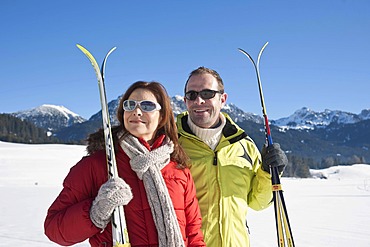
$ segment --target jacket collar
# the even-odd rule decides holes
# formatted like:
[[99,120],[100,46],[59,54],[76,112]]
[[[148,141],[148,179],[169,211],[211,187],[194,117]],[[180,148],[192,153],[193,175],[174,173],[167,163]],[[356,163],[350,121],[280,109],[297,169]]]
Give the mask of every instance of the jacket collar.
[[[225,139],[226,139],[231,143],[237,142],[238,141],[248,136],[247,135],[244,131],[244,130],[235,124],[229,116],[229,115],[223,112],[222,113],[226,119],[226,123],[224,129],[223,127],[222,133]],[[177,123],[179,134],[183,131],[184,132],[191,135],[195,136],[195,135],[191,130],[187,123],[188,118],[189,116],[187,111],[182,113],[177,116]]]

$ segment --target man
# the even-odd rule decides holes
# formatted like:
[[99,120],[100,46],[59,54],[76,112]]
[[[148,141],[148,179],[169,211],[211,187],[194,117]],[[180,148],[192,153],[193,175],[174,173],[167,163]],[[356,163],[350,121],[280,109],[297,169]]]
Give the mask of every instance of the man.
[[185,102],[187,111],[177,116],[177,125],[179,133],[179,141],[191,160],[191,172],[194,179],[202,217],[202,228],[206,244],[210,247],[238,246],[243,247],[249,246],[249,238],[246,223],[247,208],[249,207],[255,210],[261,210],[268,207],[272,201],[270,166],[277,166],[281,173],[287,162],[286,156],[278,144],[263,149],[262,162],[260,153],[252,140],[240,127],[235,124],[227,114],[220,112],[227,99],[222,79],[216,71],[204,67],[200,67],[191,72],[185,86]]

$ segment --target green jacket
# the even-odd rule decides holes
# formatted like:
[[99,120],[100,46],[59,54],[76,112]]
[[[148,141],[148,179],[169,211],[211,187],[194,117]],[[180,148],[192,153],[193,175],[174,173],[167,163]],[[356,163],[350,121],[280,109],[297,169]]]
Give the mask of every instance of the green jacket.
[[191,171],[195,184],[202,217],[202,230],[204,235],[204,239],[208,247],[224,247],[228,246],[239,247],[244,247],[249,246],[249,241],[248,230],[246,227],[246,217],[248,207],[257,210],[261,210],[269,206],[272,200],[271,180],[269,174],[261,169],[261,156],[256,146],[250,137],[225,114],[226,120],[226,124],[223,129],[221,139],[215,150],[211,149],[196,136],[192,132],[187,124],[188,112],[185,112],[177,116],[177,124],[179,135],[179,142],[191,160]]

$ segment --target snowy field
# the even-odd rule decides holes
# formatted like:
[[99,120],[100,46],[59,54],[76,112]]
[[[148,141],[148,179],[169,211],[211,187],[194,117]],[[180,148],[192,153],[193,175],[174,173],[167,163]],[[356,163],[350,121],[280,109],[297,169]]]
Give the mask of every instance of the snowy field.
[[[339,247],[343,246],[361,247],[370,246],[370,165],[359,165],[347,167],[333,167],[329,169],[312,172],[316,173],[323,173],[328,179],[281,179],[296,247]],[[43,222],[48,208],[58,194],[61,189],[62,182],[69,170],[85,153],[85,146],[67,145],[29,145],[0,142],[0,246],[34,247],[51,246],[58,246],[47,239],[43,233]],[[257,212],[250,210],[248,217],[248,223],[250,230],[252,247],[268,247],[277,246],[273,207],[271,207],[263,211]],[[86,242],[74,246],[89,246]]]

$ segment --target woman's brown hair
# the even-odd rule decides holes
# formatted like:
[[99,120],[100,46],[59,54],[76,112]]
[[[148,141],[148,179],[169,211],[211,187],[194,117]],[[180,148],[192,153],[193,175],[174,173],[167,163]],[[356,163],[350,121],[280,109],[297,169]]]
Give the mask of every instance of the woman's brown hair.
[[177,129],[173,113],[170,102],[170,99],[165,88],[161,83],[153,81],[154,82],[137,81],[130,86],[124,94],[120,100],[117,112],[117,118],[120,122],[120,126],[125,134],[128,132],[124,125],[123,119],[124,113],[123,106],[123,102],[128,99],[133,92],[137,89],[142,89],[150,91],[155,97],[157,101],[161,106],[160,115],[161,113],[161,118],[159,123],[155,134],[155,138],[162,134],[166,135],[174,144],[174,151],[171,155],[171,159],[178,163],[178,168],[184,168],[188,166],[189,159],[185,152],[179,144],[178,140],[178,136]]

